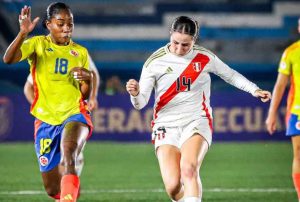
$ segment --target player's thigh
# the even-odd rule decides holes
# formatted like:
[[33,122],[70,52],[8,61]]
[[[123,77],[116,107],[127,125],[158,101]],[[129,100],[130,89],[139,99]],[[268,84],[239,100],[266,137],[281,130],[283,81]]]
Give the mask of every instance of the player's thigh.
[[205,138],[201,135],[197,133],[195,134],[194,134],[188,139],[184,142],[181,148],[181,163],[182,167],[183,165],[188,163],[190,164],[194,164],[200,167],[205,156],[208,150],[209,146]]
[[300,157],[300,135],[294,135],[294,137],[293,135],[291,139],[292,141],[293,151],[294,155],[296,155]]
[[79,150],[78,153],[79,153],[84,146],[84,145],[89,134],[89,128],[86,124],[79,122],[75,122],[71,121],[73,122],[68,122],[64,127],[62,134],[62,139],[61,141],[62,147],[75,147]]
[[170,145],[162,145],[157,148],[157,156],[159,164],[162,177],[165,184],[176,184],[180,183],[180,160],[181,156],[180,151],[176,146]]

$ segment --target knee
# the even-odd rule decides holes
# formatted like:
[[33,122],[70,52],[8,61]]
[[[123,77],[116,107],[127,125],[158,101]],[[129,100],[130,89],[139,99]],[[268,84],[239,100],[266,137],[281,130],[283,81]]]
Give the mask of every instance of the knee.
[[198,178],[199,174],[199,167],[197,163],[193,162],[183,162],[181,165],[181,175],[183,179],[193,179]]
[[178,180],[172,179],[174,180],[168,180],[168,182],[165,182],[165,187],[166,191],[169,196],[169,197],[174,199],[176,195],[180,192],[181,188],[181,184],[179,178]]
[[298,160],[299,162],[300,160],[300,145],[298,145],[294,147],[294,159]]
[[71,166],[75,165],[75,157],[77,153],[77,145],[75,144],[71,144],[73,145],[67,144],[69,145],[64,145],[62,149],[62,161],[61,161],[64,166],[68,166],[73,165]]

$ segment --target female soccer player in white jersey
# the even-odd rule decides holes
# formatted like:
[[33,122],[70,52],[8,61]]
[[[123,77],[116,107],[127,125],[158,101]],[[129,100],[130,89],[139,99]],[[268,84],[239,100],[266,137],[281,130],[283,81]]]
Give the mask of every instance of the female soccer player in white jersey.
[[[44,36],[44,35],[27,38],[29,33],[34,29],[39,19],[38,17],[31,21],[31,11],[30,7],[24,6],[19,16],[20,30],[14,41],[10,45],[7,49],[3,59],[6,64],[15,63],[27,59],[30,65],[31,74],[33,78],[34,92],[34,99],[31,109],[31,113],[36,117],[35,124],[35,148],[45,189],[49,196],[61,202],[74,202],[77,200],[80,181],[75,169],[76,160],[92,130],[92,125],[91,118],[84,100],[88,98],[92,85],[92,74],[88,69],[89,65],[88,60],[88,53],[86,49],[78,44],[74,43],[71,39],[74,26],[73,19],[73,15],[70,8],[65,3],[56,2],[48,6],[43,24],[51,34]],[[59,165],[64,167],[63,171],[59,173]]]
[[133,79],[129,80],[126,85],[126,89],[130,95],[133,106],[137,109],[141,109],[147,104],[153,88],[155,89],[155,97],[154,112],[152,124],[153,129],[152,138],[159,164],[162,177],[166,191],[171,199],[175,201],[196,202],[200,202],[202,197],[202,187],[199,173],[201,165],[211,143],[213,127],[212,112],[210,105],[210,78],[209,73],[213,73],[219,76],[227,82],[259,98],[264,102],[268,101],[271,97],[271,93],[260,89],[254,84],[222,62],[218,57],[206,49],[195,44],[198,33],[198,25],[196,21],[186,16],[180,16],[172,23],[171,30],[170,43],[154,52],[144,64],[139,83]]

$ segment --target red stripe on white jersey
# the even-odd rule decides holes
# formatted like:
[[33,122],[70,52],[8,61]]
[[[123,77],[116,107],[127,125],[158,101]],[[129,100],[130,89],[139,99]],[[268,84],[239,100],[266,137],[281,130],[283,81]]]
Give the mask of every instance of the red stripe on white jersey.
[[211,130],[212,133],[213,131],[213,123],[211,114],[210,114],[208,109],[205,103],[206,99],[205,93],[203,91],[203,100],[202,104],[203,108],[201,108],[205,111],[206,117],[207,117],[209,122],[209,126]]
[[[191,83],[193,83],[198,77],[207,64],[210,60],[208,56],[198,53],[186,68],[181,74],[179,77],[180,80],[188,75],[191,79]],[[177,86],[176,84],[177,78],[174,82],[169,88],[160,98],[154,110],[154,118],[155,120],[157,117],[157,113],[173,99],[176,95],[182,91],[186,90],[187,86],[181,85],[179,91],[176,90]],[[154,120],[153,120],[151,124],[153,128],[154,124]],[[201,64],[201,66],[198,65]]]

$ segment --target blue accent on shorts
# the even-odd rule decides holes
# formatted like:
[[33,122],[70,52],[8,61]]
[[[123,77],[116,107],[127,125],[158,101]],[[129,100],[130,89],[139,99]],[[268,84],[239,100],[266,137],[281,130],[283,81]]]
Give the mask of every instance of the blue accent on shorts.
[[36,132],[35,145],[35,149],[38,160],[38,163],[40,167],[40,171],[42,172],[46,172],[51,170],[57,166],[60,162],[61,158],[60,147],[61,138],[63,130],[65,126],[68,122],[80,122],[86,124],[88,123],[82,114],[77,114],[72,116],[67,119],[60,125],[51,125],[44,122],[42,122]]
[[291,136],[300,135],[300,116],[299,116],[295,114],[291,114],[287,124],[286,136]]

